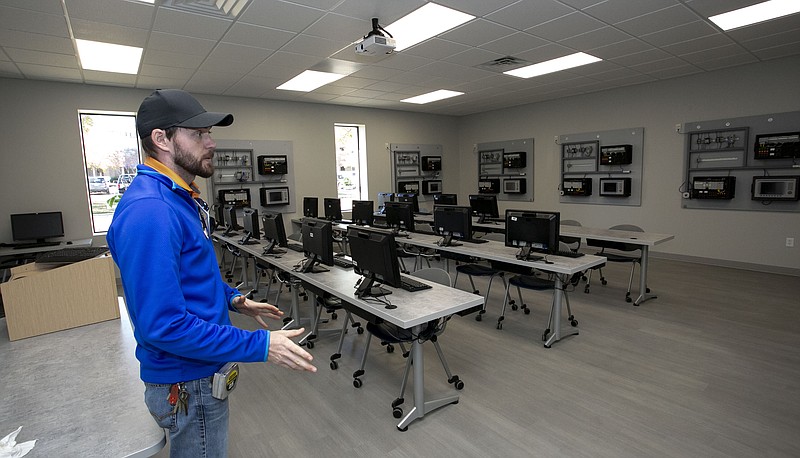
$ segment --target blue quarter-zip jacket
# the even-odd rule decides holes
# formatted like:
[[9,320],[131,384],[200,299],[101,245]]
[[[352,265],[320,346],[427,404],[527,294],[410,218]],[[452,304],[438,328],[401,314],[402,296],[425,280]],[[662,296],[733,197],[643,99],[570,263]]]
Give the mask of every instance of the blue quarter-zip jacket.
[[266,362],[270,333],[264,330],[248,331],[232,326],[228,313],[232,298],[241,294],[223,281],[212,242],[205,235],[196,203],[188,191],[178,185],[170,178],[145,165],[139,165],[137,175],[119,203],[107,235],[107,241],[113,258],[120,270],[127,306],[137,343],[136,356],[140,363],[140,377],[145,382],[170,384],[209,376],[227,362]]

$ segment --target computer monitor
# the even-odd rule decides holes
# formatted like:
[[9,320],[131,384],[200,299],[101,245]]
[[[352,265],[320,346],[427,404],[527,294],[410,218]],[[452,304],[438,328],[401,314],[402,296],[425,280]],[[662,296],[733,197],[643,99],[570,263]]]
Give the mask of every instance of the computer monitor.
[[332,266],[334,261],[332,223],[326,220],[309,217],[303,219],[301,231],[302,235],[303,249],[307,257],[300,267],[301,272],[308,273],[314,273],[327,271],[329,270],[318,265],[320,263]]
[[343,219],[342,215],[341,206],[341,202],[339,198],[324,198],[323,201],[324,213],[325,219],[333,221],[340,221]]
[[361,225],[372,226],[374,221],[374,205],[373,201],[354,200],[352,203],[352,213],[351,218],[354,224]]
[[385,210],[385,203],[390,202],[394,200],[394,194],[390,192],[379,192],[377,195],[377,212],[380,214],[384,214]]
[[225,230],[224,235],[228,236],[231,235],[235,235],[237,230],[241,229],[238,223],[235,205],[225,205],[222,212],[224,227],[225,225]]
[[412,204],[412,208],[414,213],[419,213],[419,206],[417,194],[413,193],[396,193],[394,201],[399,202],[406,202]]
[[260,239],[260,227],[258,210],[250,207],[245,207],[243,210],[243,227],[244,237],[238,242],[241,244],[257,244]]
[[439,193],[434,195],[434,204],[445,205],[458,205],[457,200],[457,194],[447,193]]
[[414,217],[412,204],[407,202],[385,202],[385,208],[386,222],[388,227],[396,231],[403,231],[414,232]]
[[261,216],[264,235],[267,244],[264,248],[263,254],[278,254],[286,252],[277,247],[286,247],[288,242],[281,212],[271,212],[267,211]]
[[47,212],[16,214],[10,214],[12,237],[13,241],[31,242],[45,244],[50,239],[64,236],[64,230],[62,213],[57,211]]
[[437,243],[441,246],[455,246],[460,244],[453,242],[453,239],[470,239],[472,234],[472,219],[471,208],[466,206],[435,205],[433,214],[434,220],[433,228],[435,233],[444,237]]
[[560,212],[542,211],[506,210],[506,231],[505,246],[521,248],[516,258],[526,260],[537,260],[542,258],[537,256],[531,256],[531,251],[548,254],[557,253],[559,246]]
[[479,223],[484,223],[487,218],[499,218],[499,214],[497,202],[497,197],[494,195],[473,194],[469,195],[470,206],[473,214],[479,217]]
[[[355,272],[362,276],[356,287],[356,296],[360,298],[381,296],[392,293],[391,291],[375,285],[376,282],[395,287],[400,287],[400,272],[394,235],[391,231],[382,229],[349,226],[347,236]],[[387,304],[387,309],[396,307]]]
[[303,216],[307,217],[318,218],[318,197],[303,197]]

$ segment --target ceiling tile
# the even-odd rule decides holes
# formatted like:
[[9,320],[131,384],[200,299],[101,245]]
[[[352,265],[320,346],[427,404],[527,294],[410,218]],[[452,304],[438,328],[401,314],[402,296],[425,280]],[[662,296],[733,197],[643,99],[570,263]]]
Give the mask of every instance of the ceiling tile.
[[196,56],[205,56],[209,54],[215,46],[217,42],[216,40],[201,39],[161,32],[151,32],[148,44],[148,49],[195,55]]
[[470,49],[443,59],[445,61],[451,63],[470,67],[480,65],[506,56],[505,55],[478,48],[470,48]]
[[525,29],[526,32],[541,38],[553,41],[559,41],[605,27],[604,23],[593,18],[581,12],[573,12],[554,21],[547,22],[536,26]]
[[127,27],[113,24],[101,23],[79,19],[73,19],[71,22],[75,39],[80,39],[104,42],[144,48],[147,43],[149,32],[145,29]]
[[612,27],[603,27],[598,29],[578,35],[573,36],[560,41],[559,44],[570,47],[576,50],[583,51],[595,48],[625,41],[630,39],[630,35]]
[[695,21],[668,29],[650,34],[641,35],[642,40],[655,46],[662,47],[668,46],[673,44],[680,43],[699,38],[716,35],[720,35],[716,30],[705,22],[701,21]]
[[13,47],[64,54],[70,54],[75,55],[76,53],[71,39],[64,37],[59,37],[0,28],[0,47]]
[[15,8],[9,8],[0,6],[0,28],[5,29],[22,31],[59,37],[69,37],[69,32],[66,21],[63,15],[56,15]]
[[440,38],[470,46],[479,46],[485,43],[499,39],[515,33],[514,29],[507,27],[482,19],[475,19],[440,35]]
[[336,41],[344,41],[352,43],[359,41],[362,37],[372,29],[371,22],[344,16],[336,14],[328,13],[306,29],[304,33],[314,36]]
[[319,57],[320,58],[326,58],[331,56],[343,49],[355,53],[349,44],[343,41],[335,41],[323,38],[306,35],[297,35],[281,48],[282,51],[293,53]]
[[63,11],[60,0],[3,0],[3,6],[18,8],[41,12],[51,14],[61,15]]
[[157,11],[155,21],[153,25],[153,30],[172,34],[211,40],[219,40],[225,33],[231,25],[232,21],[228,19],[217,18],[194,13],[182,12],[165,8],[159,8]]
[[14,63],[5,61],[0,61],[0,77],[7,78],[18,78],[22,77],[22,74],[18,68]]
[[521,52],[526,51],[540,47],[549,43],[548,41],[524,32],[517,32],[513,34],[481,45],[480,48],[490,51],[505,55],[515,55]]
[[614,24],[648,14],[681,3],[676,0],[640,0],[636,1],[624,0],[607,0],[602,2],[596,2],[595,5],[585,8],[583,12],[609,24]]
[[35,64],[78,69],[78,59],[73,55],[61,54],[44,52],[40,51],[11,48],[5,48],[6,54],[15,62],[20,63]]
[[82,19],[95,22],[112,24],[136,28],[146,28],[151,24],[155,7],[144,3],[132,1],[118,1],[110,2],[106,0],[64,0],[70,19]]
[[628,20],[614,24],[622,30],[636,36],[640,36],[646,34],[679,26],[686,23],[695,21],[698,19],[697,15],[683,5],[678,5],[666,8]]
[[553,0],[522,0],[487,15],[486,18],[490,20],[519,30],[523,30],[569,14],[575,11],[575,9]]
[[79,70],[71,68],[49,66],[45,65],[29,64],[21,63],[17,65],[21,72],[28,78],[32,78],[62,81],[82,82],[83,80],[82,76]]
[[319,9],[282,1],[251,1],[249,5],[238,18],[239,22],[249,24],[296,32],[302,31],[324,15],[325,11]]
[[227,43],[257,47],[261,47],[267,49],[279,49],[289,41],[294,35],[293,33],[281,30],[258,26],[236,23],[230,29],[224,36],[222,40]]
[[435,60],[439,60],[470,49],[468,46],[445,40],[436,38],[432,38],[424,42],[409,48],[401,52],[409,55],[422,57]]
[[634,38],[629,40],[595,48],[588,50],[588,53],[597,57],[604,59],[611,59],[626,55],[637,53],[653,49],[653,47],[639,39]]

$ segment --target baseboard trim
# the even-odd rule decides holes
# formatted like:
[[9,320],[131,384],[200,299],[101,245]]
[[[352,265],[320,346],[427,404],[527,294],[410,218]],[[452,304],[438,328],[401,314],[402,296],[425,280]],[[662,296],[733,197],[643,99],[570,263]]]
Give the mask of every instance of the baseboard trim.
[[702,264],[723,267],[733,268],[745,270],[779,274],[800,277],[800,269],[760,264],[701,257],[661,252],[651,252],[650,255],[653,258],[674,260],[698,264]]

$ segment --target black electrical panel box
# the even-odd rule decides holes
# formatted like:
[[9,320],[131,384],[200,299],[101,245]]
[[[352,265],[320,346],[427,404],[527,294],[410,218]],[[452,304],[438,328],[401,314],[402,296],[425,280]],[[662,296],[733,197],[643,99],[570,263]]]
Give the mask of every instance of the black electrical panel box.
[[409,193],[420,194],[420,185],[419,181],[397,181],[397,192],[404,193]]
[[421,161],[421,165],[422,171],[440,171],[442,167],[442,160],[441,156],[422,156]]
[[628,197],[631,195],[632,183],[631,178],[600,178],[599,195],[607,197]]
[[263,155],[257,157],[258,173],[261,175],[267,175],[288,174],[288,165],[287,156],[285,155],[271,156]]
[[251,206],[251,201],[250,190],[246,187],[241,189],[222,189],[218,191],[218,198],[221,206],[232,205],[238,208],[249,207]]
[[627,165],[632,163],[632,145],[628,144],[618,145],[600,146],[600,156],[599,160],[601,165]]
[[735,198],[735,176],[706,176],[704,177],[693,177],[692,181],[691,198],[696,199],[725,199],[729,200]]
[[526,152],[513,152],[503,153],[503,168],[522,168],[526,167]]
[[438,194],[442,192],[442,180],[422,180],[422,186],[423,184],[422,193],[423,195],[427,195]]
[[478,185],[478,192],[481,194],[498,194],[500,191],[500,178],[485,178],[479,180]]
[[777,159],[800,158],[800,132],[792,132],[790,133],[785,133],[758,135],[756,137],[754,148],[754,159]]
[[562,194],[566,196],[592,196],[592,178],[572,178],[566,179],[566,177],[562,183]]
[[510,178],[503,180],[503,192],[509,194],[522,194],[526,193],[526,178]]

